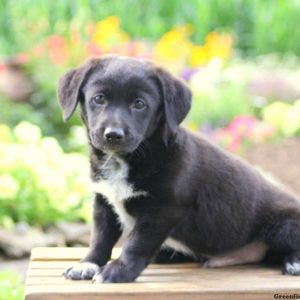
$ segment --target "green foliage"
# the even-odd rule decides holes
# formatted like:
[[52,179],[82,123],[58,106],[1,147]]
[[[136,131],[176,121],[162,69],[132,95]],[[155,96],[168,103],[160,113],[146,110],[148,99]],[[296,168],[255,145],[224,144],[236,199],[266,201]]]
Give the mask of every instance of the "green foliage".
[[89,195],[88,188],[88,162],[85,156],[77,153],[64,153],[61,147],[54,138],[46,137],[42,137],[38,127],[26,122],[17,125],[12,132],[6,125],[0,125],[0,225],[23,221],[33,225],[46,225],[50,223],[54,223],[62,218],[69,220],[88,219],[88,213],[89,201],[86,201]]
[[191,111],[188,116],[188,121],[193,127],[197,127],[201,124],[208,124],[214,127],[222,127],[228,124],[235,116],[251,114],[252,110],[251,105],[244,87],[241,83],[229,82],[223,82],[213,89],[206,92],[195,94],[193,99]]
[[56,83],[59,76],[66,71],[61,68],[55,67],[48,61],[44,60],[40,61],[38,60],[27,67],[35,86],[35,90],[33,94],[30,98],[30,102],[16,103],[0,95],[1,110],[0,117],[0,124],[2,123],[6,124],[10,127],[13,127],[23,120],[25,120],[40,127],[44,135],[48,136],[52,136],[59,140],[60,144],[68,151],[78,150],[76,147],[74,148],[67,137],[70,133],[70,129],[75,125],[81,124],[80,120],[79,113],[75,113],[73,117],[66,123],[63,121],[62,114],[56,95]]
[[66,70],[60,67],[54,66],[46,59],[44,59],[35,61],[29,66],[36,89],[30,100],[31,104],[29,105],[34,112],[35,119],[30,118],[28,119],[24,118],[19,120],[19,122],[24,119],[37,125],[40,127],[44,135],[57,138],[64,149],[72,151],[77,149],[73,149],[66,138],[68,135],[72,126],[81,124],[79,114],[76,112],[68,122],[63,121],[62,113],[56,95],[56,87],[58,79]]
[[[148,38],[155,40],[175,25],[179,24],[192,23],[195,27],[194,39],[201,43],[208,32],[218,29],[224,29],[233,32],[237,39],[237,46],[243,53],[252,55],[272,52],[300,54],[300,31],[295,29],[298,25],[300,10],[300,4],[298,0],[230,0],[226,1],[220,0],[192,0],[188,1],[174,0],[165,1],[157,0],[82,0],[72,1],[62,0],[58,1],[46,0],[42,1],[24,0],[0,0],[0,53],[11,54],[20,51],[29,50],[33,44],[37,43],[44,37],[53,33],[62,34],[68,34],[70,27],[76,27],[85,30],[85,25],[90,21],[97,21],[111,15],[116,15],[120,16],[122,28],[134,38]],[[143,26],[139,26],[142,22]]]
[[24,299],[24,290],[22,285],[20,276],[10,271],[4,271],[0,272],[0,299],[3,300],[20,300]]
[[46,133],[46,126],[47,126],[43,121],[43,115],[38,111],[31,105],[27,103],[19,103],[17,104],[7,99],[0,97],[1,106],[0,123],[4,123],[11,127],[13,127],[17,125],[20,121],[21,120],[26,120],[34,124],[41,124],[41,126]]

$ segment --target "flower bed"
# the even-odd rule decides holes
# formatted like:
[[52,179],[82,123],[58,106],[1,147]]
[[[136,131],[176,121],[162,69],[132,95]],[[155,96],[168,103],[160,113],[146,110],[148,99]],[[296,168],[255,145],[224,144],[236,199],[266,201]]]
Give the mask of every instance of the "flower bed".
[[11,131],[6,125],[0,125],[0,208],[0,226],[11,227],[16,222],[26,222],[27,224],[45,226],[63,220],[87,220],[89,215],[88,210],[88,203],[86,200],[89,196],[88,171],[89,173],[87,157],[79,153],[65,153],[55,139],[51,137],[42,137],[39,127],[26,122],[22,122]]
[[[86,140],[77,115],[68,124],[63,124],[60,110],[55,97],[55,84],[57,79],[66,69],[78,64],[90,56],[113,53],[151,59],[164,66],[187,82],[193,92],[193,106],[184,124],[194,130],[199,130],[231,151],[238,152],[248,145],[295,136],[300,133],[300,100],[295,101],[300,95],[297,84],[300,77],[298,72],[292,68],[288,59],[278,70],[278,60],[272,56],[252,61],[240,60],[234,51],[234,39],[230,34],[219,32],[208,33],[203,44],[193,42],[190,37],[196,29],[189,25],[177,26],[167,32],[154,43],[143,40],[134,40],[121,28],[119,17],[111,16],[96,23],[86,24],[84,34],[73,28],[68,37],[56,34],[48,37],[33,46],[25,53],[20,53],[15,59],[15,64],[3,63],[0,69],[0,83],[2,74],[9,74],[13,80],[15,75],[19,81],[27,74],[36,88],[28,97],[27,101],[17,101],[8,97],[3,102],[3,122],[8,125],[0,125],[0,153],[3,158],[0,163],[0,190],[1,208],[0,223],[6,226],[21,221],[33,224],[45,225],[63,218],[71,220],[87,220],[87,184],[88,170],[85,152]],[[281,78],[277,76],[275,84],[271,71],[285,74]],[[24,118],[33,124],[21,122]],[[284,92],[294,90],[293,94]],[[14,115],[8,112],[13,109]]]

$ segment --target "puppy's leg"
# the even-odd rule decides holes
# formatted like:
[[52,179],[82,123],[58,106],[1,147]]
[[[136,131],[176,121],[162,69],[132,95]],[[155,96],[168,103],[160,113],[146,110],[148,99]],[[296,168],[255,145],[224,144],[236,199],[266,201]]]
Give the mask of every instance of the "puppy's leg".
[[197,259],[193,257],[180,252],[176,251],[172,249],[166,249],[168,248],[164,249],[161,249],[154,259],[153,262],[153,263],[162,264],[168,264],[181,263],[196,262],[200,263],[205,260],[197,257]]
[[257,263],[262,261],[267,251],[268,247],[267,243],[261,242],[254,242],[241,248],[221,256],[210,257],[203,265],[203,267],[208,268],[214,268],[228,266],[236,265],[253,263]]
[[280,254],[285,253],[287,254],[284,260],[283,271],[282,269],[283,274],[296,275],[300,275],[300,218],[298,219],[290,217],[280,221],[274,224],[268,231],[265,238],[267,243],[270,245],[270,249]]
[[[152,259],[159,250],[162,244],[166,238],[172,226],[169,219],[163,216],[159,216],[156,212],[156,215],[151,216],[149,215],[138,218],[136,220],[135,226],[125,242],[120,258],[106,265],[100,273],[100,272],[94,277],[94,281],[97,282],[114,283],[129,282],[134,281],[146,266],[150,263]],[[163,220],[168,223],[162,223]]]
[[96,194],[94,202],[93,221],[93,228],[92,232],[89,252],[87,256],[76,265],[68,269],[64,272],[64,276],[69,279],[78,280],[85,280],[92,279],[95,274],[100,270],[100,266],[106,265],[111,256],[112,248],[120,237],[121,233],[120,225],[118,223],[117,218],[111,207],[106,202],[104,198],[100,194]]

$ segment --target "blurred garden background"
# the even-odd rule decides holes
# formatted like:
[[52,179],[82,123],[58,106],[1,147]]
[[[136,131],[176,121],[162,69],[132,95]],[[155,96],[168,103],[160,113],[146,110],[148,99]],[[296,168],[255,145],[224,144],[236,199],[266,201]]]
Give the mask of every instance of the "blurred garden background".
[[269,177],[281,181],[300,196],[300,61],[300,32],[299,28],[300,0],[192,0],[188,1],[172,0],[88,0],[68,1],[0,0],[0,300],[22,299],[22,283],[28,255],[33,246],[45,245],[72,246],[88,244],[91,197],[88,186],[88,165],[86,139],[78,114],[65,125],[56,98],[56,81],[68,68],[76,66],[88,57],[109,53],[115,53],[154,60],[185,80],[193,92],[193,107],[184,125],[191,129],[201,132],[223,147],[242,156],[262,170]]

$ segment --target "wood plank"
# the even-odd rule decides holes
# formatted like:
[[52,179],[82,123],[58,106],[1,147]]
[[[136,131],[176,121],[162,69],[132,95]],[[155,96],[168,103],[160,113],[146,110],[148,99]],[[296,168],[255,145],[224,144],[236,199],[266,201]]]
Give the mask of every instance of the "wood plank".
[[[83,291],[77,291],[74,293],[69,293],[69,291],[50,294],[46,290],[40,291],[29,288],[30,298],[26,295],[26,300],[71,300],[118,300],[170,300],[168,299],[177,300],[239,300],[243,299],[248,300],[269,300],[275,298],[268,293],[262,292],[257,293],[252,291],[250,292],[236,293],[224,294],[223,292],[204,294],[206,293],[190,292],[177,292],[175,293],[171,291],[167,293],[151,293],[133,294],[129,292],[121,294],[117,293],[109,293],[109,294],[97,291],[91,293],[87,293]],[[60,286],[56,286],[55,288],[60,289]]]
[[[203,280],[197,276],[186,278],[182,276],[171,276],[158,275],[154,277],[148,276],[142,276],[137,279],[136,283],[147,283],[151,284],[156,283],[158,288],[163,289],[168,288],[173,285],[176,290],[178,285],[173,283],[175,281],[188,284],[191,283],[190,286],[194,284],[201,286],[201,289],[206,288],[213,289],[217,291],[222,288],[226,288],[227,285],[234,285],[234,289],[233,287],[232,290],[238,290],[237,284],[244,290],[244,285],[250,285],[254,288],[260,289],[266,285],[266,281],[264,281],[260,278],[248,278],[237,283],[237,279],[233,278],[225,281],[225,284],[216,282],[221,280],[220,279],[216,280],[212,279],[205,282],[201,281]],[[34,285],[47,284],[49,285],[54,284],[73,285],[74,283],[79,284],[91,284],[91,281],[72,281],[62,280],[60,277],[48,275],[50,276],[37,277],[39,276],[28,277],[26,280],[26,285]],[[288,285],[290,289],[291,288],[298,288],[299,284],[299,281],[293,282],[283,282],[279,279],[268,279],[267,283],[268,283],[267,289],[271,290],[280,289],[280,286],[284,284],[285,289]],[[218,283],[218,287],[215,287],[216,283]]]
[[186,284],[180,289],[174,290],[172,285],[167,289],[163,290],[150,286],[136,283],[134,284],[105,284],[111,289],[103,288],[104,285],[95,285],[91,284],[77,285],[75,284],[67,287],[59,285],[31,286],[27,287],[27,291],[26,300],[41,299],[48,300],[92,299],[103,299],[107,300],[114,299],[152,299],[156,300],[165,299],[208,299],[212,299],[216,300],[221,299],[274,299],[274,293],[289,294],[299,293],[299,288],[294,290],[289,287],[272,291],[261,289],[257,290],[248,288],[241,290],[234,290],[230,289],[214,291],[215,290],[199,289],[192,289],[186,286]]
[[[190,299],[222,299],[226,300],[245,299],[273,299],[275,293],[288,294],[300,294],[300,277],[292,276],[283,276],[278,268],[268,268],[257,265],[240,266],[215,269],[206,269],[197,264],[157,265],[153,264],[148,267],[134,283],[120,284],[94,284],[90,281],[73,281],[67,280],[61,275],[65,268],[74,264],[86,254],[87,248],[37,248],[32,253],[33,260],[30,264],[26,281],[26,300],[72,300],[103,299],[107,300],[116,299],[122,299],[165,300],[171,296],[173,300]],[[114,258],[120,254],[120,248],[114,251]]]
[[[43,261],[36,260],[38,261],[32,261],[28,264],[30,269],[35,269],[56,268],[63,269],[71,266],[74,265],[80,261],[78,260],[68,260],[64,261],[60,260],[53,260]],[[183,268],[192,269],[197,269],[201,266],[195,263],[189,263],[187,264],[151,264],[151,268],[154,269],[159,269],[163,268],[170,269],[179,269]]]
[[50,261],[31,261],[29,264],[29,269],[65,269],[69,267],[78,263],[78,260],[62,261],[57,261],[54,260]]
[[[87,254],[88,250],[87,248],[77,247],[73,248],[67,247],[59,247],[61,248],[55,247],[37,247],[32,250],[31,255],[31,260],[34,261],[46,261],[50,260],[61,261],[67,260],[65,261],[74,260],[79,260],[81,259]],[[112,259],[114,259],[118,258],[121,252],[121,248],[114,248],[112,254]]]

